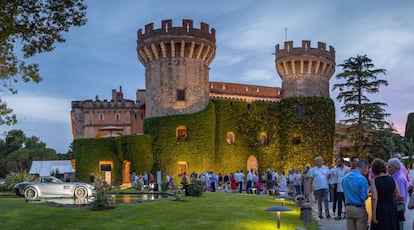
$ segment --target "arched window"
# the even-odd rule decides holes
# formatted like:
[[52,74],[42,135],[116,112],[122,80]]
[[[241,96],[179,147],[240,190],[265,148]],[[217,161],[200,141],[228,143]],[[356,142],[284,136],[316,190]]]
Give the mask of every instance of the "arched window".
[[180,126],[176,128],[176,137],[177,141],[186,141],[187,139],[187,128],[184,126]]
[[115,115],[115,120],[119,121],[120,119],[120,115],[121,114],[117,113]]
[[260,142],[263,146],[264,145],[268,143],[268,139],[267,134],[266,132],[261,132],[260,137]]
[[99,113],[99,120],[104,120],[104,114],[103,113]]
[[235,136],[234,132],[227,132],[226,139],[227,143],[230,144],[234,144],[235,142]]

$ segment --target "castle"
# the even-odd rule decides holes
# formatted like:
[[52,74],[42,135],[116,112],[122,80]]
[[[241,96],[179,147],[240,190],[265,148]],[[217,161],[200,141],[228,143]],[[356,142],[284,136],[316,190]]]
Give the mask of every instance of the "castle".
[[[73,101],[71,114],[73,135],[76,140],[86,138],[114,137],[130,134],[145,134],[152,138],[153,167],[145,170],[162,170],[174,176],[190,171],[254,169],[259,171],[277,161],[284,162],[292,154],[302,151],[307,160],[322,151],[322,155],[332,155],[335,118],[333,104],[329,97],[329,81],[335,70],[335,50],[331,45],[327,50],[326,43],[318,42],[317,47],[312,47],[310,41],[302,41],[302,46],[294,47],[293,41],[286,41],[283,48],[275,46],[275,67],[282,80],[282,88],[209,81],[209,67],[215,57],[216,50],[215,29],[202,22],[199,28],[194,28],[192,20],[183,19],[182,26],[173,26],[172,20],[163,20],[160,28],[154,30],[154,23],[148,24],[137,32],[137,52],[138,58],[145,68],[145,89],[137,90],[135,101],[123,98],[122,88],[112,91],[112,100],[101,100],[97,96],[95,100]],[[139,163],[126,158],[120,164],[124,164],[120,173],[123,183],[128,182],[128,173],[139,170]],[[329,143],[324,144],[313,139],[327,135]],[[107,159],[103,163],[110,163],[113,168],[117,163]],[[319,127],[313,131],[308,127]],[[260,120],[256,125],[252,120]],[[82,153],[76,156],[82,158]]]

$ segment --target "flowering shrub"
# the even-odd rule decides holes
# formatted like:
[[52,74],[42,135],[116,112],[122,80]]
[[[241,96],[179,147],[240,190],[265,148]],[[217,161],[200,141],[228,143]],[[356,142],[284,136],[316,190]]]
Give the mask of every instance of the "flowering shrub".
[[106,191],[110,190],[111,188],[109,184],[105,182],[104,181],[101,187],[96,187],[95,194],[95,200],[92,207],[93,207],[93,210],[104,210],[113,208],[114,207],[110,207],[109,204],[110,199],[108,197],[106,193]]

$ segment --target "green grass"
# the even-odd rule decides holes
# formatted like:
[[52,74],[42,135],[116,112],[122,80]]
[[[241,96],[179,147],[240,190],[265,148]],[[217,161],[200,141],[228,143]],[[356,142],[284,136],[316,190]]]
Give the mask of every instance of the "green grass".
[[[276,229],[276,214],[264,211],[267,207],[281,205],[270,196],[264,196],[240,194],[216,193],[204,193],[202,197],[184,197],[182,202],[165,199],[159,201],[133,204],[117,204],[114,209],[102,211],[91,211],[91,207],[79,207],[75,208],[57,207],[42,203],[27,203],[24,198],[14,198],[6,197],[0,198],[0,223],[1,229],[124,229],[184,229],[188,230],[197,229],[227,229],[236,230],[249,229],[272,230]],[[303,227],[303,223],[299,218],[300,209],[294,206],[292,202],[287,202],[286,205],[292,208],[292,212],[285,212],[281,214],[281,229],[295,229],[295,227]],[[316,224],[307,227],[309,229],[317,229]]]

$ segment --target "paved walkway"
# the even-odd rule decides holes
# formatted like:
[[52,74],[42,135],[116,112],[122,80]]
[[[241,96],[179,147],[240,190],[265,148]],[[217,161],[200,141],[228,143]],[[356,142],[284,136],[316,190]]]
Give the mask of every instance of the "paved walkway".
[[[329,202],[330,212],[332,217],[330,219],[322,218],[324,219],[319,219],[318,217],[317,204],[313,203],[312,207],[314,216],[315,216],[319,221],[320,230],[346,230],[346,219],[336,220],[333,218],[337,215],[332,215],[332,202]],[[412,230],[412,226],[414,218],[414,210],[410,210],[406,209],[405,216],[406,220],[404,226],[404,230]]]

